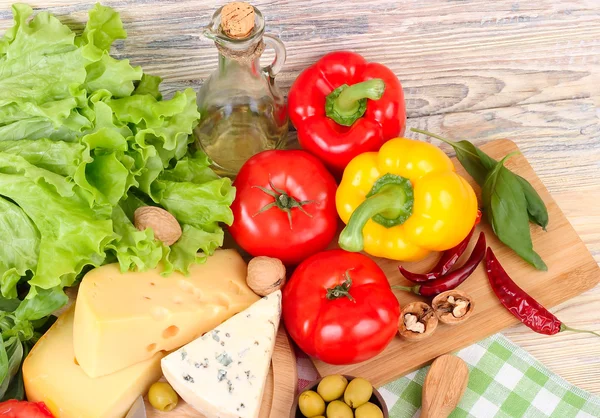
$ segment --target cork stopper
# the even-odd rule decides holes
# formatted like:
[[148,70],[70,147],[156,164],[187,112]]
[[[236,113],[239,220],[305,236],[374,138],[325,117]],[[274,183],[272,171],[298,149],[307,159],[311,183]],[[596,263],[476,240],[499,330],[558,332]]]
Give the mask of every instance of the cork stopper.
[[243,2],[234,2],[226,4],[222,9],[221,14],[221,28],[226,35],[232,38],[239,39],[247,37],[252,31],[254,27],[255,17],[254,9],[250,4]]

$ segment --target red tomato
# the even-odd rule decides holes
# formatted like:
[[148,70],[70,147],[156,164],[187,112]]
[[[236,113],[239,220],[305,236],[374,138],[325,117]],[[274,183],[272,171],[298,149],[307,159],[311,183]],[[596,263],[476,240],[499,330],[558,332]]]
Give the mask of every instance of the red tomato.
[[357,363],[373,357],[380,353],[394,337],[397,331],[400,312],[399,304],[384,273],[378,265],[368,257],[359,253],[352,253],[337,249],[318,253],[310,257],[298,266],[283,292],[283,319],[289,334],[304,352],[327,363],[339,365]]
[[0,417],[7,418],[52,418],[53,416],[47,408],[44,403],[40,402],[35,403],[25,401],[9,400],[4,402],[0,403]]
[[242,248],[253,256],[268,256],[278,258],[288,265],[297,264],[312,254],[324,249],[333,240],[337,227],[337,213],[335,203],[336,182],[332,176],[318,159],[304,150],[272,150],[259,153],[248,160],[241,169],[234,182],[236,189],[236,198],[231,207],[235,219],[230,229],[231,235]]

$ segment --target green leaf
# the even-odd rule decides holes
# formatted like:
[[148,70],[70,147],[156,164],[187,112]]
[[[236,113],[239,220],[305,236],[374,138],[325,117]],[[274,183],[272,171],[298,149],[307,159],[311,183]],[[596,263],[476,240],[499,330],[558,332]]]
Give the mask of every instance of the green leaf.
[[218,227],[217,223],[221,222],[230,225],[233,221],[233,214],[230,207],[235,197],[235,190],[231,184],[231,180],[226,177],[201,184],[186,182],[159,181],[164,187],[159,203],[182,223],[211,231]]
[[[83,128],[88,120],[72,116],[78,103],[78,92],[74,87],[86,79],[85,60],[74,44],[74,34],[54,17],[47,13],[40,13],[28,22],[31,8],[18,4],[13,6],[15,17],[15,25],[4,38],[0,50],[4,52],[0,60],[0,115],[15,115],[0,123],[4,131],[14,130],[9,126],[18,122],[17,131],[26,132],[41,130],[47,132],[50,124],[56,130],[69,121],[76,124],[71,129]],[[28,126],[31,122],[35,127]]]
[[67,177],[73,177],[77,169],[84,161],[86,147],[80,143],[60,141],[56,141],[44,138],[37,140],[29,140],[25,139],[0,141],[0,152],[8,153],[18,155],[34,166],[47,170],[59,175]]
[[[0,153],[0,195],[8,197],[18,204],[35,225],[40,235],[39,256],[36,271],[29,283],[44,288],[50,288],[60,284],[62,276],[77,274],[87,265],[99,266],[105,258],[104,247],[113,237],[112,223],[110,219],[111,207],[97,206],[92,209],[84,197],[77,190],[70,196],[58,193],[56,189],[66,189],[67,180],[54,174],[27,164],[23,159],[15,161],[6,157],[11,154]],[[52,184],[45,183],[49,178],[53,179]],[[64,184],[59,183],[60,178]]]
[[13,337],[7,340],[0,341],[0,381],[3,385],[6,380],[7,382],[10,378],[9,373],[9,359],[7,351],[7,345],[13,344],[17,337]]
[[547,266],[534,250],[529,228],[529,221],[527,213],[527,202],[520,183],[516,177],[509,170],[504,167],[504,161],[513,155],[511,153],[502,159],[488,175],[482,189],[482,198],[488,219],[494,232],[502,242],[515,251],[519,256],[539,270],[547,270]]
[[197,150],[194,154],[189,154],[177,162],[174,168],[165,170],[161,176],[161,180],[165,180],[177,182],[190,182],[200,184],[219,179],[219,177],[210,167],[211,161],[205,153],[199,150]]
[[[25,395],[24,384],[21,367],[19,367],[18,371],[14,378],[11,380],[6,392],[5,391],[4,397],[0,398],[0,403],[11,399],[21,400],[25,400]],[[26,354],[23,355],[26,357]]]
[[14,313],[18,321],[36,321],[45,317],[46,317],[65,305],[68,301],[68,298],[62,289],[62,286],[58,286],[50,289],[45,289],[32,287],[28,296],[21,303]]
[[[21,366],[20,368],[19,366],[18,371],[14,377],[10,382],[8,387],[4,395],[0,400],[2,402],[10,399],[23,400],[25,399],[24,385]],[[23,361],[27,356],[30,350],[28,344],[29,343],[23,343],[22,356]]]
[[455,151],[457,159],[473,179],[480,185],[484,183],[489,169],[483,164],[475,146],[471,143],[465,140],[456,142],[450,141],[446,142],[452,146]]
[[21,302],[19,299],[11,299],[1,296],[0,297],[0,311],[4,311],[2,313],[14,312],[18,307]]
[[202,263],[206,261],[207,256],[212,255],[217,248],[223,245],[224,234],[222,229],[217,228],[212,232],[185,224],[182,229],[182,237],[174,244],[170,248],[170,252],[167,254],[165,262],[165,270],[162,275],[168,275],[174,271],[178,271],[188,275],[189,272],[189,266],[194,263]]
[[[143,206],[148,206],[151,204],[147,201],[151,200],[144,195],[137,189],[132,189],[132,193],[129,194],[127,198],[121,201],[119,205],[123,211],[125,215],[130,220],[134,219],[134,214],[136,209]],[[146,200],[142,200],[145,196]]]
[[0,197],[0,236],[5,237],[10,237],[4,244],[0,253],[0,285],[2,296],[9,298],[17,298],[17,293],[16,286],[20,279],[29,271],[35,271],[39,253],[39,235],[33,223],[19,206]]
[[[7,372],[5,376],[1,381],[0,386],[0,399],[4,397],[11,383],[17,374],[23,361],[23,344],[17,337],[9,340],[6,350],[8,359],[7,366]],[[4,367],[4,363],[0,363],[0,367]],[[7,344],[5,341],[1,346]]]
[[160,84],[162,81],[161,77],[145,74],[144,73],[141,80],[135,89],[133,94],[138,95],[142,95],[147,94],[152,96],[157,100],[161,100],[162,96],[159,89]]
[[[59,318],[53,314],[39,320],[33,322],[34,327],[35,331],[34,335],[32,339],[28,340],[28,343],[32,346],[47,332],[56,321]],[[27,344],[25,348],[27,350]]]
[[142,271],[156,267],[163,256],[163,244],[155,239],[152,229],[147,229],[143,231],[137,230],[120,205],[114,206],[112,218],[115,232],[118,236],[107,248],[113,250],[120,264],[121,271],[135,270]]
[[94,91],[102,89],[107,90],[115,97],[125,97],[131,95],[134,90],[134,82],[139,81],[142,77],[142,72],[141,67],[132,67],[127,60],[117,60],[108,55],[104,54],[99,60],[86,67],[87,73],[85,83],[85,88],[89,91]]
[[94,8],[89,11],[89,18],[83,33],[84,42],[89,43],[104,51],[108,51],[115,40],[120,39],[125,39],[127,35],[119,15],[115,10],[109,7],[103,6],[97,3]]
[[527,180],[520,176],[516,176],[522,187],[527,203],[527,209],[530,221],[540,226],[541,226],[545,231],[549,221],[549,215],[545,204],[537,192]]

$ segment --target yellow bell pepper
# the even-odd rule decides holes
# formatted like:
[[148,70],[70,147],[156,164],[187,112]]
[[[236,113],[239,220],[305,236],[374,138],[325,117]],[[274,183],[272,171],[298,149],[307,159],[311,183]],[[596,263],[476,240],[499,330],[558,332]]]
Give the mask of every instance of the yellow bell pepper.
[[443,151],[430,143],[403,138],[396,138],[385,143],[378,152],[368,152],[355,157],[346,168],[336,194],[337,211],[346,226],[340,235],[339,246],[348,251],[364,251],[374,256],[397,260],[414,261],[424,258],[432,251],[444,251],[457,245],[465,238],[473,226],[476,218],[478,205],[474,190],[466,180],[456,173],[453,163]]

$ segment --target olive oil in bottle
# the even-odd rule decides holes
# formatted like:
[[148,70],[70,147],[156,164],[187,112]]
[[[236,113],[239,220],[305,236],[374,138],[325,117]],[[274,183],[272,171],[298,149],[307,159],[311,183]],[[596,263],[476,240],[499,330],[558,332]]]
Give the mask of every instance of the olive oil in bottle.
[[[247,159],[262,151],[284,147],[288,128],[287,111],[284,98],[277,87],[274,78],[281,68],[285,59],[285,48],[279,39],[264,33],[264,20],[259,10],[245,3],[231,3],[216,11],[211,22],[204,34],[214,40],[219,52],[219,66],[201,88],[198,94],[198,100],[201,116],[199,124],[195,130],[196,139],[200,146],[213,161],[213,167],[218,174],[234,177]],[[267,67],[260,67],[260,57],[266,45],[275,49],[275,61]]]

